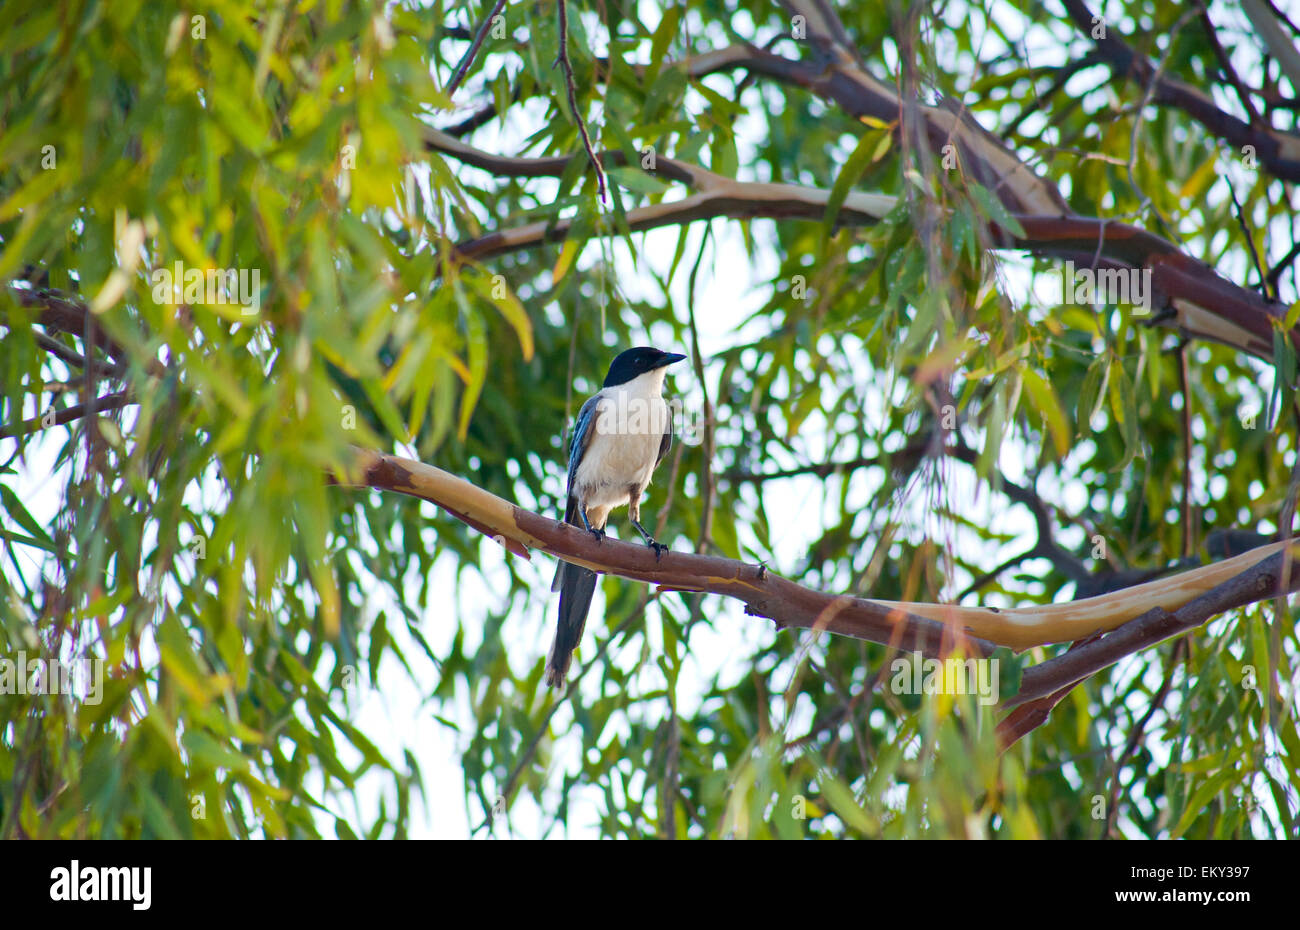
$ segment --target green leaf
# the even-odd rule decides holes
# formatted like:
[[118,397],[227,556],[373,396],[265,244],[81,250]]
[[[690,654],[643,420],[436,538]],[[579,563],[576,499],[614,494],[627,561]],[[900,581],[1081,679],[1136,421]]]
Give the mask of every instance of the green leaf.
[[1090,364],[1086,372],[1079,392],[1076,410],[1076,436],[1083,436],[1092,432],[1091,422],[1101,408],[1103,402],[1106,397],[1110,379],[1110,369],[1105,359],[1100,357]]
[[470,378],[466,384],[461,399],[461,405],[457,430],[459,439],[464,440],[473,410],[486,381],[487,375],[488,347],[485,327],[477,314],[470,311],[463,315],[466,332]]
[[23,540],[28,544],[35,545],[52,552],[57,551],[54,542],[37,520],[27,510],[12,489],[0,483],[0,500],[3,504],[7,514],[32,536],[30,541]]
[[977,182],[970,180],[968,184],[968,190],[984,215],[1000,227],[1015,237],[1023,239],[1027,236],[1023,227],[1019,222],[1006,208],[998,198]]
[[822,222],[822,234],[824,239],[830,236],[841,208],[850,191],[859,180],[869,164],[877,159],[873,157],[879,143],[870,132],[860,137],[853,151],[838,174],[829,195]]
[[661,18],[652,36],[649,62],[646,72],[646,80],[650,85],[655,82],[665,61],[668,48],[677,34],[681,17],[684,11],[684,7],[675,4],[661,7]]
[[1109,394],[1110,408],[1120,429],[1124,444],[1124,454],[1122,460],[1110,470],[1121,471],[1127,468],[1140,450],[1139,425],[1133,381],[1118,361],[1109,366],[1112,372],[1109,378],[1110,389]]

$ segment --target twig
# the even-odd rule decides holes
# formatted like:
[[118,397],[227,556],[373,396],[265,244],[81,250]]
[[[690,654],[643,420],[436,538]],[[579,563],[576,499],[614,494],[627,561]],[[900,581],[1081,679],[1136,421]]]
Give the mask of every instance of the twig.
[[1040,557],[1048,557],[1044,550],[1044,546],[1041,540],[1030,549],[1011,557],[977,578],[961,592],[957,596],[955,600],[959,603],[971,594],[978,591],[998,577],[1004,572],[1030,559]]
[[[823,733],[839,726],[852,715],[858,704],[878,687],[895,653],[888,652],[878,668],[868,676],[859,690],[835,710],[823,717],[814,721],[806,734],[784,744],[783,750],[787,752],[796,749],[800,749],[816,739]],[[827,677],[828,683],[833,680]]]
[[1236,197],[1234,188],[1230,181],[1225,177],[1231,200],[1235,209],[1236,218],[1248,245],[1252,260],[1260,279],[1260,287],[1265,297],[1273,299],[1269,291],[1269,280],[1262,263],[1244,214],[1244,210]]
[[1165,676],[1157,693],[1152,699],[1144,715],[1130,733],[1125,745],[1114,765],[1110,795],[1107,806],[1107,816],[1104,836],[1109,837],[1114,831],[1118,813],[1118,802],[1120,790],[1120,775],[1123,769],[1136,750],[1152,717],[1162,706],[1172,686],[1174,673],[1181,662],[1185,661],[1188,648],[1186,637],[1176,641],[1172,650]]
[[1188,341],[1183,339],[1179,346],[1179,366],[1180,388],[1183,400],[1183,436],[1182,515],[1182,554],[1184,559],[1191,557],[1195,548],[1194,532],[1191,497],[1191,474],[1193,445],[1191,407],[1191,397],[1189,385]]
[[1269,0],[1264,0],[1264,2],[1276,19],[1283,23],[1300,39],[1300,27],[1293,23],[1284,14],[1277,4]]
[[449,98],[453,95],[472,65],[493,21],[506,4],[506,0],[498,0],[493,8],[483,19],[480,23],[470,47],[462,58],[446,88],[446,92]]
[[[733,483],[749,483],[760,484],[764,482],[803,476],[812,476],[824,479],[836,474],[842,474],[863,468],[875,466],[884,467],[890,465],[892,460],[904,457],[909,450],[906,446],[897,452],[837,462],[812,463],[787,469],[772,471],[760,471],[732,469],[722,474],[723,479]],[[923,445],[912,451],[919,456],[924,450]]]
[[[496,100],[488,103],[461,121],[442,130],[448,135],[459,138],[464,136],[489,122],[498,113]],[[522,83],[518,80],[514,80],[509,94],[508,103],[513,104],[519,101],[522,91]]]
[[[123,391],[99,397],[90,404],[79,404],[62,409],[55,414],[51,426],[65,424],[97,411],[105,411],[136,403],[129,392]],[[23,422],[14,427],[0,427],[0,439],[6,439],[35,432],[47,427],[42,421],[44,417],[37,417]]]
[[[1009,499],[1026,507],[1034,517],[1039,539],[1032,548],[1007,560],[978,578],[956,597],[957,602],[988,584],[1004,571],[1031,558],[1046,558],[1071,581],[1080,582],[1093,579],[1083,562],[1055,542],[1050,511],[1036,491],[1012,482],[999,472],[999,490]],[[855,459],[842,462],[819,463],[776,472],[754,472],[732,471],[725,474],[727,480],[757,482],[806,475],[822,477],[870,466],[885,467],[915,460],[932,452],[948,455],[971,466],[977,462],[978,454],[962,442],[933,451],[929,439],[915,441],[890,454]]]
[[696,546],[696,553],[703,553],[710,539],[715,491],[715,484],[712,465],[715,454],[714,416],[706,379],[694,309],[696,279],[711,235],[712,224],[708,223],[701,238],[700,249],[688,279],[687,295],[688,307],[688,320],[692,341],[692,363],[703,395],[704,409],[704,445],[701,467],[701,481],[703,489],[701,527]]
[[[69,365],[82,370],[86,365],[86,357],[82,354],[51,337],[39,332],[33,332],[32,336],[38,346],[56,356]],[[97,366],[104,375],[110,377],[122,377],[125,373],[125,366],[120,363],[110,364],[93,358],[91,364]]]
[[1000,135],[1004,141],[1009,141],[1026,119],[1038,111],[1078,72],[1100,62],[1100,56],[1095,47],[1080,58],[1055,69],[1057,74],[1044,92],[1036,95],[1032,102],[1017,114],[1016,118]]
[[1300,256],[1300,242],[1296,242],[1284,257],[1268,272],[1267,279],[1275,294],[1279,293],[1279,285],[1281,276],[1289,268],[1296,258]]
[[85,318],[85,326],[83,342],[85,349],[84,383],[85,413],[88,427],[84,430],[88,467],[93,468],[96,461],[96,444],[98,437],[98,424],[96,419],[97,401],[97,391],[96,368],[91,362],[91,348],[94,344],[96,328],[95,313],[86,313]]
[[1045,723],[1056,705],[1075,688],[1079,682],[1074,682],[1051,694],[1043,696],[1013,709],[996,727],[996,734],[1001,752],[1004,752],[1026,735]]
[[589,136],[585,120],[578,107],[574,77],[572,67],[568,53],[568,33],[567,0],[558,0],[559,28],[558,51],[556,62],[561,66],[565,81],[570,109],[578,128],[584,147],[597,175],[599,200],[603,206],[606,202],[606,179],[604,169],[595,152]]
[[1228,55],[1218,38],[1217,31],[1206,9],[1202,8],[1199,17],[1210,44],[1226,80],[1231,84],[1249,117],[1249,122],[1253,125],[1259,123],[1259,115],[1255,108],[1247,90],[1232,66]]

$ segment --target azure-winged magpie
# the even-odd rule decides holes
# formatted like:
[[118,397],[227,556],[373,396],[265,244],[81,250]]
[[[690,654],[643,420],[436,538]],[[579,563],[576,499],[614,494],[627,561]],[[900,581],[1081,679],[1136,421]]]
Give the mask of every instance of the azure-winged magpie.
[[[683,354],[669,353],[646,346],[626,350],[613,359],[601,390],[581,407],[570,444],[565,521],[602,537],[611,509],[627,504],[631,524],[659,555],[665,549],[640,524],[640,500],[654,471],[672,444],[671,410],[661,394],[667,366],[685,358]],[[587,568],[561,561],[551,589],[560,591],[559,621],[546,664],[546,684],[557,689],[563,686],[574,650],[580,642],[596,584],[597,574]]]

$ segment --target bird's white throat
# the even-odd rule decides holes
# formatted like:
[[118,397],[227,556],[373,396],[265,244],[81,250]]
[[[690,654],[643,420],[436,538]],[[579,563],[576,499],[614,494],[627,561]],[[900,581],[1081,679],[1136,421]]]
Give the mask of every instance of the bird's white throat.
[[661,437],[669,427],[669,411],[661,394],[666,372],[661,368],[640,375],[628,382],[603,389],[596,425],[596,433],[605,435],[644,436]]
[[653,398],[662,396],[662,389],[668,369],[661,367],[641,374],[627,382],[604,389],[607,394],[615,391],[624,393],[631,397]]

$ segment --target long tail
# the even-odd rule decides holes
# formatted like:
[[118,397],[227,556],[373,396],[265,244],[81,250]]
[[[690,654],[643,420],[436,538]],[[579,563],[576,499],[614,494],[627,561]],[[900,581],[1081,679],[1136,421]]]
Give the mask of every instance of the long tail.
[[547,685],[558,690],[563,687],[573,654],[581,640],[597,581],[597,573],[578,565],[560,562],[553,588],[558,587],[560,591],[559,617],[555,635],[546,663],[545,680]]

